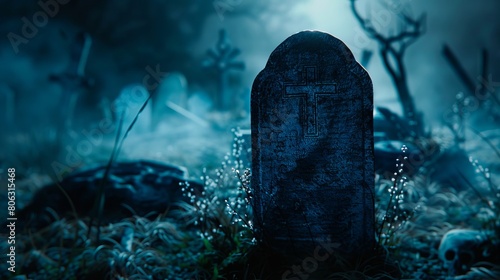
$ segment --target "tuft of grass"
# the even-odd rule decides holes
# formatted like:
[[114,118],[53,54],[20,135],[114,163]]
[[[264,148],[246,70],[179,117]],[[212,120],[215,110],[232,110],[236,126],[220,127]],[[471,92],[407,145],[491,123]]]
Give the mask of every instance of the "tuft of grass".
[[137,121],[140,115],[144,110],[151,99],[153,95],[149,94],[148,97],[138,111],[129,125],[123,136],[120,142],[121,130],[123,125],[123,121],[125,112],[124,110],[120,119],[120,123],[117,132],[113,149],[107,164],[105,170],[103,177],[98,187],[98,193],[94,205],[93,209],[95,214],[91,217],[90,221],[89,226],[88,238],[91,238],[90,234],[90,230],[92,227],[94,219],[98,220],[97,221],[97,229],[96,240],[99,241],[100,233],[100,226],[105,203],[105,188],[108,181],[111,167],[117,158],[122,147],[124,142]]

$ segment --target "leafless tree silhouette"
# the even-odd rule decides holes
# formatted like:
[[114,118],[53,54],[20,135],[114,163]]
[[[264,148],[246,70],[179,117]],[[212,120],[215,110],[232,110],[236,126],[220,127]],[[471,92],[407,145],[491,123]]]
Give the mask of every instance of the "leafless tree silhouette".
[[388,34],[381,30],[377,30],[372,20],[364,17],[360,14],[356,5],[356,0],[350,0],[352,12],[359,23],[368,36],[376,41],[379,45],[379,52],[385,68],[388,72],[395,86],[403,111],[404,117],[408,119],[412,128],[416,136],[423,135],[423,129],[421,114],[416,111],[416,108],[408,86],[407,70],[404,61],[405,52],[409,46],[417,40],[425,31],[425,24],[426,18],[425,13],[417,19],[411,17],[404,12],[398,13],[402,23],[399,31],[394,34]]

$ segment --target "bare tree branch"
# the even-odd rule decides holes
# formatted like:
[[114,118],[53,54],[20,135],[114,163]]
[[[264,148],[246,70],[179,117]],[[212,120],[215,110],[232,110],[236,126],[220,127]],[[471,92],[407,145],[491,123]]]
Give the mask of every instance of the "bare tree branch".
[[402,24],[401,29],[392,35],[384,34],[382,30],[377,30],[371,19],[365,18],[360,14],[356,7],[356,0],[350,0],[351,4],[351,9],[356,19],[359,23],[361,27],[369,37],[377,41],[380,47],[380,53],[384,66],[388,72],[396,88],[400,102],[402,106],[404,116],[415,125],[414,130],[417,136],[423,133],[423,129],[420,116],[416,111],[413,99],[409,91],[406,68],[403,59],[406,49],[425,33],[425,28],[426,16],[424,14],[418,18],[413,18],[404,12],[398,14]]

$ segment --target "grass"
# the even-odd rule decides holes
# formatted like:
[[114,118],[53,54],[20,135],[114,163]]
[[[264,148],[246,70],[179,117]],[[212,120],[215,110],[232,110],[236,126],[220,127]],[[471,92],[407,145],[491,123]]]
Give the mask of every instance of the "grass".
[[451,276],[442,268],[442,263],[437,257],[440,238],[448,231],[455,228],[463,228],[474,229],[489,232],[490,251],[498,253],[500,221],[499,215],[500,189],[493,185],[492,174],[476,160],[470,158],[471,164],[476,170],[478,183],[468,182],[468,188],[461,190],[443,186],[431,181],[424,171],[413,178],[410,188],[413,194],[413,198],[409,199],[406,204],[411,206],[417,205],[414,217],[406,222],[399,232],[394,233],[391,237],[388,248],[394,259],[399,260],[400,265],[405,273],[405,277],[411,279],[451,279],[500,279],[500,259],[493,260],[494,263],[483,262],[475,263],[467,275]]
[[[206,170],[203,175],[205,190],[202,194],[195,195],[188,185],[183,185],[185,194],[191,199],[190,203],[184,203],[176,210],[152,220],[145,217],[131,217],[114,224],[100,225],[101,239],[87,239],[89,230],[93,236],[97,233],[98,227],[90,228],[88,218],[70,220],[57,217],[51,225],[39,231],[19,233],[17,237],[17,254],[18,274],[35,279],[280,279],[282,273],[301,260],[278,255],[259,245],[253,237],[251,210],[248,206],[252,195],[249,186],[250,177],[243,160],[238,160],[238,144],[236,149],[225,158],[220,167],[210,172]],[[394,278],[386,272],[391,269],[402,274],[402,278],[419,279],[425,275],[436,279],[446,279],[446,274],[436,256],[440,237],[448,230],[460,226],[463,215],[470,215],[471,224],[466,225],[481,228],[489,218],[498,218],[495,212],[487,211],[473,190],[457,192],[444,189],[426,180],[424,173],[402,182],[379,176],[376,182],[381,251],[378,257],[362,259],[349,263],[336,256],[329,259],[311,276],[317,279],[389,279]],[[473,268],[469,274],[484,277],[494,274],[498,267],[493,264],[485,264]],[[394,191],[396,186],[405,187],[403,193]],[[382,261],[384,257],[398,264]],[[392,211],[394,205],[403,211]]]
[[[59,217],[54,213],[54,223],[36,232],[16,232],[16,275],[30,279],[283,279],[283,274],[305,259],[281,255],[262,245],[255,238],[251,207],[253,196],[250,186],[251,177],[248,160],[243,157],[246,142],[234,131],[233,150],[225,156],[220,166],[210,170],[203,169],[200,179],[206,188],[199,194],[186,183],[181,186],[190,203],[179,203],[177,208],[154,219],[133,216],[116,223],[103,225],[99,221],[103,196],[96,197],[96,215],[92,217]],[[471,158],[471,163],[475,168],[484,186],[471,183],[469,188],[462,190],[444,187],[431,181],[428,173],[421,171],[412,176],[406,175],[402,168],[392,176],[386,177],[382,174],[376,175],[376,207],[378,251],[371,256],[365,256],[352,260],[345,260],[340,256],[333,254],[307,276],[312,279],[500,279],[500,267],[498,263],[484,262],[475,264],[466,276],[449,277],[437,255],[437,250],[441,237],[450,229],[463,227],[496,231],[496,236],[500,236],[500,190],[490,169],[481,165],[479,161]],[[134,124],[135,119],[120,139],[120,132],[116,135],[114,149],[107,163],[108,169],[116,159],[122,145]],[[1,266],[0,278],[9,278],[4,261]],[[1,242],[0,247],[1,252],[8,251],[7,242]],[[488,147],[495,149],[494,143],[486,139]],[[106,174],[101,185],[102,191],[106,184]],[[500,242],[492,236],[492,243]],[[397,162],[398,167],[402,167],[403,162]]]

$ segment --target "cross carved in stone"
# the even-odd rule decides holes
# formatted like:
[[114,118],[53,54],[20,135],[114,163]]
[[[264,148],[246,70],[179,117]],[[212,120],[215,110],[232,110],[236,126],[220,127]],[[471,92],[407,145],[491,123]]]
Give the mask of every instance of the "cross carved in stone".
[[303,69],[305,73],[305,83],[297,85],[291,84],[285,85],[285,91],[284,98],[299,98],[303,99],[303,107],[301,111],[301,125],[306,127],[304,135],[306,137],[318,137],[319,135],[318,127],[317,123],[318,97],[332,95],[335,93],[335,83],[318,83],[316,76],[316,66],[304,66]]

